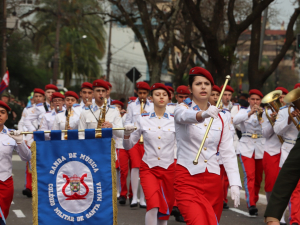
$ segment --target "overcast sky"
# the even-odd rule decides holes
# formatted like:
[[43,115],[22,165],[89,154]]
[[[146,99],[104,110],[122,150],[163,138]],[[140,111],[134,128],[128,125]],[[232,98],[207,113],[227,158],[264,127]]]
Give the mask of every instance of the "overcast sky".
[[278,13],[277,20],[278,20],[276,24],[271,24],[271,28],[274,29],[280,29],[282,21],[286,22],[285,23],[285,27],[286,29],[290,18],[294,11],[295,10],[293,9],[298,7],[297,3],[296,5],[292,5],[295,0],[276,0],[270,5],[273,7],[278,10],[279,15]]

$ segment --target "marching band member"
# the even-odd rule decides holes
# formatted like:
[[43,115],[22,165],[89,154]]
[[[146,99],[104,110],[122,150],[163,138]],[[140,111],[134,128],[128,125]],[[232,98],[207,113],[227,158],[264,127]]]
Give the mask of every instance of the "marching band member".
[[174,115],[170,113],[165,109],[171,95],[168,89],[164,84],[156,83],[151,88],[151,94],[154,105],[154,110],[142,114],[138,117],[136,122],[137,130],[130,135],[130,132],[134,131],[134,125],[125,125],[124,147],[128,150],[136,144],[142,134],[144,135],[144,146],[145,150],[140,168],[140,174],[141,184],[145,193],[147,205],[147,212],[145,218],[145,225],[166,225],[172,209],[174,200],[174,188],[173,186],[175,173],[174,152],[175,134],[174,119]]
[[263,95],[259,90],[253,89],[249,91],[249,101],[250,105],[248,108],[242,107],[239,111],[237,115],[233,119],[234,125],[240,124],[242,135],[237,147],[237,151],[240,152],[240,160],[243,168],[244,174],[244,181],[247,204],[248,209],[251,216],[258,216],[258,211],[256,207],[256,202],[258,201],[261,182],[262,182],[263,168],[262,160],[264,151],[265,143],[265,138],[262,137],[262,125],[261,127],[262,120],[258,117],[260,113],[262,113],[260,106]]
[[87,104],[91,105],[93,102],[93,86],[92,84],[88,82],[83,82],[85,83],[82,83],[81,87],[80,96],[82,100],[80,103],[81,108],[84,109],[85,109],[85,108]]
[[[292,122],[288,112],[288,107],[287,105],[280,108],[274,127],[274,132],[278,135],[283,136],[284,142],[281,147],[281,153],[279,167],[281,168],[289,154],[291,150],[295,145],[298,133],[299,132],[296,127]],[[289,216],[290,220],[289,223],[294,225],[295,224],[300,224],[300,214],[299,210],[300,204],[300,181],[299,181],[290,199],[289,206]],[[297,116],[299,115],[299,111],[297,108],[295,111],[293,107],[291,109],[291,114],[298,123]],[[295,85],[294,89],[298,88],[300,85],[299,83]],[[285,222],[284,219],[284,212],[281,222]],[[276,169],[273,167],[274,171]]]
[[[214,84],[214,80],[209,72],[203,68],[199,67],[193,67],[189,73],[189,88],[192,94],[192,100],[188,98],[182,103],[177,106],[175,110],[175,123],[178,152],[175,180],[175,195],[177,203],[185,221],[189,225],[194,224],[204,225],[213,224],[217,225],[222,213],[223,203],[220,169],[217,157],[218,152],[220,152],[229,180],[231,187],[231,195],[234,201],[235,208],[239,205],[239,191],[241,184],[236,155],[233,146],[232,136],[229,129],[229,122],[227,116],[219,109],[214,106],[210,105],[208,101]],[[197,165],[192,162],[196,155],[211,117],[215,119],[209,132]]]
[[[127,185],[127,179],[129,168],[130,161],[129,160],[129,151],[125,150],[123,146],[123,138],[119,138],[115,136],[114,137],[116,143],[117,161],[117,166],[116,166],[119,170],[119,178],[120,193],[119,202],[121,205],[125,205],[127,200],[127,194],[129,199],[132,199],[132,193],[131,184],[128,190]],[[112,103],[120,112],[122,117],[122,123],[124,124],[126,117],[126,111],[122,108],[124,108],[124,103],[120,101],[117,100],[113,100]]]
[[[99,120],[102,116],[102,110],[105,98],[107,93],[108,87],[106,81],[99,79],[93,82],[93,90],[95,101],[95,103],[90,106],[86,107],[82,112],[80,116],[78,129],[97,129],[97,124]],[[102,128],[119,128],[123,127],[122,120],[120,113],[114,106],[108,106],[107,104],[106,108],[105,121],[102,125]],[[113,130],[113,135],[117,136],[122,138],[124,132],[121,130]],[[79,132],[79,139],[85,139],[85,132]]]
[[13,131],[14,135],[9,135],[9,131],[4,124],[8,118],[8,112],[11,111],[10,107],[2,101],[0,101],[0,139],[1,143],[0,160],[0,217],[0,224],[4,224],[4,222],[8,215],[10,206],[13,199],[14,189],[12,174],[12,156],[13,150],[16,150],[20,157],[24,161],[30,161],[31,157],[31,152],[28,148],[23,139],[23,135],[20,135],[20,131]]
[[107,104],[110,105],[111,105],[112,100],[113,101],[110,97],[110,96],[112,89],[112,84],[110,82],[106,81],[107,85],[109,88],[107,91]]
[[[223,109],[226,109],[230,111],[228,112],[230,112],[233,106],[231,101],[230,101],[232,97],[233,92],[234,94],[234,90],[231,86],[227,85],[225,89],[224,93],[222,97],[222,101],[223,105],[222,104]],[[223,85],[219,88],[221,88],[222,91]]]
[[[55,117],[59,112],[63,110],[63,107],[65,96],[63,95],[59,92],[54,92],[52,95],[51,100],[52,108],[54,108],[50,111],[49,111],[42,115],[41,123],[40,128],[39,130],[44,131],[48,130],[52,130],[53,125],[54,123]],[[45,134],[45,140],[50,140],[50,134],[49,133]]]
[[[153,104],[147,98],[148,94],[149,96],[150,86],[145,82],[137,82],[136,86],[138,98],[133,102],[129,103],[127,110],[127,114],[125,122],[125,125],[132,125],[134,126],[137,120],[141,114],[141,102],[144,101],[144,113],[151,111],[153,111]],[[139,169],[144,153],[144,148],[142,143],[137,142],[133,147],[133,148],[129,150],[130,160],[132,169],[131,170],[131,183],[132,187],[133,195],[132,201],[130,207],[138,207],[137,200],[138,185],[139,177]],[[144,199],[144,194],[142,188],[140,188],[140,208],[146,208],[146,203]]]
[[43,114],[49,111],[51,111],[51,107],[50,102],[51,104],[51,98],[53,93],[59,89],[54,85],[53,84],[49,84],[45,86],[45,93],[46,101],[43,103],[36,104],[36,106],[29,112],[24,121],[25,126],[26,126],[29,131],[35,131],[36,129],[33,124],[34,120],[38,120],[38,124],[40,124],[41,120]]
[[[77,102],[79,99],[79,97],[75,92],[71,91],[67,91],[64,96],[65,101],[66,109],[65,111],[60,110],[55,116],[53,123],[52,131],[53,130],[65,130],[66,128],[66,122],[68,114],[70,113],[68,130],[74,129],[72,130],[74,130],[78,129],[79,119],[82,110],[80,106]],[[64,137],[65,133],[62,133],[62,140],[64,140]],[[53,95],[56,94],[55,92]]]
[[187,86],[183,85],[179,86],[178,86],[176,90],[177,94],[176,93],[175,97],[177,101],[177,103],[168,103],[167,108],[168,111],[172,113],[174,113],[176,106],[181,103],[187,98],[189,97],[190,92]]
[[278,87],[274,90],[281,90],[282,91],[282,95],[280,97],[280,102],[282,105],[283,106],[287,105],[286,104],[283,99],[284,99],[284,97],[288,94],[288,90],[286,88],[282,87]]

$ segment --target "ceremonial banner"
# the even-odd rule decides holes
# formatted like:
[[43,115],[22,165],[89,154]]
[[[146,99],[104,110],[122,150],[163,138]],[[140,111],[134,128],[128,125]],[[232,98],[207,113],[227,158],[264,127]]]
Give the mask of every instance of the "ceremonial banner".
[[0,93],[1,95],[4,91],[9,85],[9,73],[10,72],[6,71],[5,75],[4,75],[2,80],[0,84]]
[[61,140],[61,131],[51,131],[51,141],[45,141],[43,131],[34,132],[34,140],[32,148],[33,202],[33,225],[71,225],[78,224],[98,225],[102,224],[109,225],[117,225],[117,219],[116,173],[115,168],[115,156],[114,141],[112,138],[112,129],[102,129],[102,138],[95,139],[95,129],[89,129],[85,131],[85,140],[78,140],[78,130],[72,130],[68,131],[68,140]]

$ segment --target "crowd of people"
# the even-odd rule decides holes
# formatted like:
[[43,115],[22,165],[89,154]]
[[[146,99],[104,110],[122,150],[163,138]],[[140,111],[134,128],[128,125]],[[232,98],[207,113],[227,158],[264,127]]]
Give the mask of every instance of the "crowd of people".
[[[177,221],[192,225],[219,224],[223,209],[229,209],[227,196],[229,187],[235,208],[240,204],[240,190],[242,186],[239,172],[238,161],[239,159],[244,173],[244,185],[248,210],[251,216],[258,216],[257,204],[264,171],[265,175],[265,190],[268,201],[279,171],[294,144],[298,133],[297,129],[292,123],[283,99],[288,92],[283,86],[276,89],[283,91],[280,99],[282,106],[278,113],[268,109],[269,119],[261,107],[261,102],[264,96],[259,90],[253,89],[247,94],[241,94],[236,102],[232,101],[234,90],[229,85],[218,87],[214,82],[212,75],[202,67],[195,67],[189,71],[189,86],[182,85],[174,89],[161,83],[150,85],[145,82],[138,82],[135,89],[137,97],[130,97],[126,107],[123,101],[111,99],[110,94],[113,87],[109,82],[99,79],[91,83],[86,82],[82,83],[79,95],[71,90],[62,95],[54,84],[45,85],[45,89],[35,88],[31,106],[24,108],[21,119],[13,114],[13,104],[5,94],[0,102],[0,137],[4,151],[0,151],[0,190],[0,215],[3,221],[8,215],[13,194],[12,165],[12,151],[16,149],[22,160],[26,161],[26,180],[23,194],[32,197],[31,179],[30,148],[33,141],[33,134],[19,135],[23,131],[69,130],[96,129],[101,118],[105,118],[101,128],[125,128],[125,130],[112,130],[116,145],[116,158],[118,197],[119,204],[124,206],[128,200],[130,208],[146,208],[145,225],[165,225],[172,214]],[[290,224],[300,224],[300,217],[297,207],[292,207],[299,203],[299,186],[290,200]],[[203,140],[204,144],[197,165],[192,164]],[[223,88],[224,90],[220,107],[216,106]],[[51,134],[45,132],[45,138],[51,141]],[[212,118],[213,120],[207,136],[205,134]],[[79,132],[79,139],[84,139],[84,132]],[[130,174],[130,186],[126,185],[128,174]],[[10,133],[10,129],[14,128],[17,123],[17,129]],[[297,116],[297,112],[292,112],[292,116]],[[62,140],[67,139],[62,132]],[[277,135],[283,138],[282,144]],[[283,216],[281,223],[286,224]],[[299,88],[300,84],[296,84],[294,88]],[[177,103],[171,102],[175,98]]]

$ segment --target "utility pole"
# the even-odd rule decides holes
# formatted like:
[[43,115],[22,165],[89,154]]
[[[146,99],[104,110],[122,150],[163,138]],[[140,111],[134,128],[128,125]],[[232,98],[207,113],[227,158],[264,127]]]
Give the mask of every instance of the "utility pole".
[[2,79],[6,71],[6,66],[7,62],[6,57],[6,0],[1,0],[0,3],[0,60],[1,58],[0,67],[0,78]]
[[52,82],[55,86],[57,83],[58,76],[59,70],[59,44],[60,32],[61,14],[60,0],[57,0],[57,17],[56,32],[55,49],[53,61],[53,73]]
[[109,35],[108,46],[107,61],[107,70],[106,75],[107,73],[106,77],[107,81],[109,81],[110,75],[110,71],[111,55],[111,41],[112,25],[112,21],[110,21],[109,28]]

